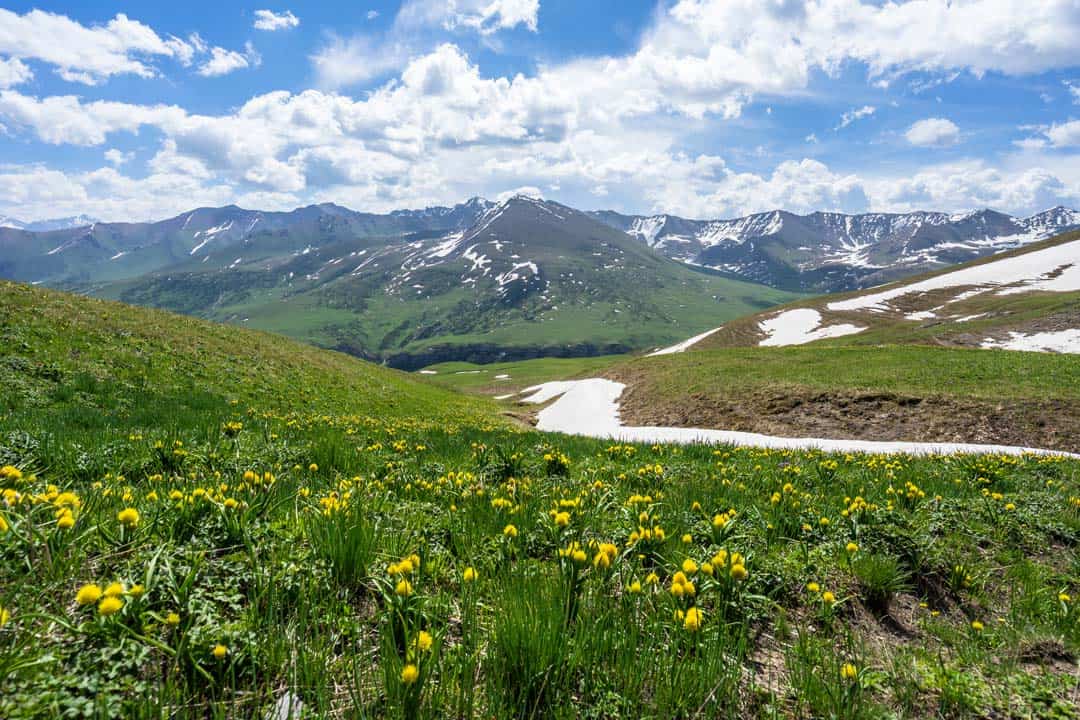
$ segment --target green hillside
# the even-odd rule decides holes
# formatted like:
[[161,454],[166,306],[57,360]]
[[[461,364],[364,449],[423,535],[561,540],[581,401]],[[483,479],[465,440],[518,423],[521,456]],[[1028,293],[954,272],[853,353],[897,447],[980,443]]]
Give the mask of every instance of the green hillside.
[[1073,355],[916,346],[813,345],[783,348],[733,348],[697,351],[639,359],[613,366],[602,373],[629,385],[621,400],[621,414],[625,424],[704,427],[757,432],[781,436],[1007,444],[1080,452],[1080,359]]
[[[0,718],[255,718],[295,716],[318,718],[798,718],[1077,717],[1075,672],[1080,640],[1080,463],[1053,457],[880,457],[701,446],[636,446],[525,431],[500,420],[488,401],[458,395],[411,376],[277,337],[158,312],[6,283],[0,286]],[[1048,368],[1006,398],[1033,392],[1036,384],[1072,379]],[[935,382],[910,373],[896,382],[898,392]],[[778,377],[797,373],[794,362],[770,371]],[[1017,377],[990,367],[991,377]]]
[[[343,232],[318,237],[307,225],[294,223],[273,232],[265,229],[227,243],[227,231],[152,272],[116,280],[99,263],[95,278],[60,283],[62,287],[138,305],[151,306],[271,332],[411,370],[448,360],[486,362],[548,356],[568,357],[623,353],[663,345],[732,319],[796,299],[798,295],[677,263],[586,214],[558,204],[519,197],[489,208],[464,229],[449,233],[430,231],[380,238]],[[262,218],[229,220],[229,228],[239,227]],[[220,216],[210,216],[203,223],[221,221]]]
[[218,420],[234,419],[241,410],[282,413],[303,412],[317,406],[323,413],[364,414],[385,419],[426,416],[434,423],[454,417],[482,418],[485,408],[481,403],[418,382],[403,373],[374,366],[342,354],[315,349],[283,337],[210,323],[155,310],[143,309],[0,281],[0,409],[5,423],[21,425],[29,420],[46,429],[59,427],[97,437],[99,432],[123,432],[132,427],[185,427],[194,422],[213,430]]

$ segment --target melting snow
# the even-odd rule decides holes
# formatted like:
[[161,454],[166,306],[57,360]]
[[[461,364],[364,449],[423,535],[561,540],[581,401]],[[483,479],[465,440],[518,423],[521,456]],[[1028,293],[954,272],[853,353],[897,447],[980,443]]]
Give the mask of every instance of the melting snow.
[[984,348],[990,348],[1025,351],[1068,353],[1072,354],[1080,353],[1080,329],[1068,329],[1060,331],[1055,331],[1027,334],[1020,332],[1010,332],[1010,339],[1004,340],[989,339],[980,344]]
[[786,311],[762,321],[758,327],[769,336],[760,342],[760,346],[783,346],[804,344],[821,339],[844,336],[861,332],[866,328],[848,324],[840,324],[827,327],[819,327],[822,319],[821,314],[816,310],[804,308]]
[[228,221],[227,223],[210,228],[204,231],[199,231],[194,234],[193,239],[203,238],[203,240],[190,251],[189,255],[194,255],[217,235],[230,229],[233,223],[232,221]]
[[649,427],[625,427],[620,420],[618,400],[625,388],[624,384],[605,379],[594,378],[581,380],[550,382],[524,389],[521,394],[532,393],[520,401],[530,403],[543,403],[558,397],[555,402],[538,412],[538,430],[631,442],[650,443],[701,443],[801,450],[815,449],[829,452],[887,454],[998,454],[1017,455],[1028,453],[1047,455],[1065,455],[1069,454],[1023,447],[950,443],[928,443],[779,437],[753,433],[695,428]]
[[418,374],[433,375],[437,374],[437,371],[431,370],[420,370]]
[[700,334],[674,345],[654,351],[645,356],[650,357],[678,353],[683,352],[700,341],[710,336],[722,328],[718,327]]
[[1073,241],[1051,247],[962,269],[880,292],[862,295],[846,300],[828,303],[827,308],[834,311],[845,311],[884,308],[889,301],[910,294],[955,287],[972,286],[985,286],[979,290],[964,292],[956,300],[994,288],[1002,288],[997,294],[1010,294],[1037,290],[1059,292],[1080,290],[1080,241]]
[[110,260],[116,260],[122,257],[128,253],[125,251],[121,251],[110,257]]

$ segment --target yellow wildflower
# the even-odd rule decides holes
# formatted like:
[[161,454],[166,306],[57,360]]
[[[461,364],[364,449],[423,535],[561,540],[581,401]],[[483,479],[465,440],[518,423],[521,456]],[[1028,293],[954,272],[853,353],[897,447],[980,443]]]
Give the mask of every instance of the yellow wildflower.
[[87,584],[78,589],[75,600],[78,605],[84,606],[96,603],[102,595],[102,590],[97,584]]
[[402,670],[400,676],[402,684],[409,685],[414,684],[418,679],[419,675],[419,671],[416,665],[411,663],[405,665]]
[[114,614],[123,608],[124,602],[121,598],[113,596],[106,596],[99,601],[98,608],[98,613],[102,616],[108,616]]
[[134,528],[138,525],[140,518],[139,512],[135,508],[129,507],[120,511],[117,516],[119,522],[126,527],[130,528]]

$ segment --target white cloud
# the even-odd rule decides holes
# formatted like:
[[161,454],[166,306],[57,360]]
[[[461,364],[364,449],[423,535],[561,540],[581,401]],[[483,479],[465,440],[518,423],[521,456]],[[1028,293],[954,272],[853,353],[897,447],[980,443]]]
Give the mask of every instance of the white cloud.
[[9,88],[27,81],[34,76],[30,68],[17,58],[4,59],[0,58],[0,89],[4,89]]
[[155,57],[171,58],[185,65],[192,61],[196,49],[190,43],[173,36],[161,37],[151,28],[120,13],[105,25],[85,26],[63,15],[36,10],[20,15],[5,9],[0,9],[0,52],[22,60],[34,59],[54,66],[64,80],[94,85],[118,74],[132,74],[142,77],[153,77],[158,72],[151,62]]
[[539,0],[407,0],[400,9],[397,21],[406,26],[441,26],[446,30],[467,29],[487,35],[506,29],[511,29],[520,25],[533,32],[537,31]]
[[523,196],[541,199],[544,199],[544,193],[540,188],[533,186],[522,186],[517,188],[501,192],[496,195],[495,199],[500,202],[516,196]]
[[842,114],[840,122],[834,130],[838,130],[847,127],[858,120],[872,115],[877,111],[874,106],[865,105]]
[[866,182],[875,207],[886,210],[901,211],[920,209],[939,209],[947,211],[957,211],[985,207],[1021,214],[1033,213],[1058,204],[1074,204],[1080,201],[1080,185],[1068,183],[1052,171],[1038,166],[1008,170],[992,167],[979,160],[966,160],[957,163],[924,168],[907,177],[877,179]]
[[922,147],[942,147],[954,145],[960,140],[960,128],[950,120],[942,118],[928,118],[913,123],[906,132],[905,137],[910,144]]
[[28,217],[44,218],[90,212],[104,220],[133,220],[154,219],[177,214],[196,206],[218,206],[234,200],[235,189],[225,184],[202,182],[184,175],[155,173],[143,178],[135,179],[121,174],[113,168],[103,168],[89,172],[66,173],[37,166],[12,167],[0,167],[0,194],[9,206],[23,209]]
[[104,157],[107,162],[115,167],[119,167],[131,161],[134,157],[134,152],[124,152],[114,148],[110,148],[104,153]]
[[[919,30],[941,38],[964,30],[952,14],[977,5],[1008,27],[1029,58],[1008,57],[976,36],[955,38],[932,54],[920,47],[882,50],[862,42],[864,21],[879,29],[891,22],[902,36],[920,27],[896,6],[846,0],[682,1],[659,13],[635,51],[623,56],[579,59],[511,77],[488,76],[456,46],[447,42],[423,53],[403,34],[374,40],[339,38],[335,52],[315,56],[320,76],[328,87],[340,87],[400,68],[394,77],[358,97],[316,90],[265,93],[219,115],[197,115],[172,106],[83,101],[72,95],[37,99],[12,90],[0,91],[0,119],[11,131],[31,133],[47,143],[101,146],[114,134],[152,128],[163,137],[147,168],[154,180],[143,197],[125,193],[143,181],[105,176],[121,193],[108,201],[86,186],[87,174],[62,174],[55,187],[74,183],[89,200],[78,211],[106,217],[141,217],[157,203],[157,217],[216,193],[272,203],[334,201],[372,211],[450,203],[477,193],[493,196],[508,188],[559,188],[560,197],[594,199],[603,206],[659,209],[700,218],[784,207],[798,211],[892,209],[906,206],[963,209],[984,204],[1012,212],[1040,199],[1076,197],[1077,180],[1058,168],[1033,159],[1024,167],[995,168],[974,161],[947,168],[896,168],[889,177],[878,177],[809,159],[791,159],[750,173],[714,155],[685,152],[716,117],[736,117],[754,95],[799,95],[818,71],[837,72],[844,63],[865,62],[872,81],[889,81],[910,70],[937,73],[958,70],[1020,72],[1062,60],[1057,32],[1072,21],[1063,4],[1049,1],[1026,13],[989,0],[956,0],[947,8],[934,0],[919,0],[927,14],[946,24]],[[154,198],[153,191],[168,184],[190,189],[190,198]],[[1063,141],[1069,135],[1068,124],[1035,130]],[[194,57],[215,52],[195,36],[187,41]],[[429,40],[447,21],[439,19],[414,36]],[[490,4],[453,4],[455,12],[477,12]]]
[[253,27],[258,30],[269,31],[274,31],[296,27],[300,24],[300,20],[289,10],[279,14],[276,14],[270,10],[265,9],[255,10],[255,21]]
[[373,20],[379,17],[379,12],[376,10],[369,10],[366,14],[366,20]]
[[1055,124],[1045,131],[1045,135],[1054,146],[1059,148],[1068,147],[1080,147],[1080,120],[1074,120],[1059,125]]
[[1080,81],[1065,81],[1064,84],[1069,91],[1073,99],[1073,104],[1080,104]]
[[106,101],[82,102],[77,96],[52,96],[40,99],[23,95],[13,90],[0,91],[0,116],[7,118],[17,126],[32,128],[41,141],[51,144],[64,144],[88,146],[104,144],[108,134],[121,131],[136,132],[144,125],[168,125],[185,114],[183,110],[174,106],[146,106]]
[[251,43],[247,43],[244,54],[219,47],[211,48],[211,57],[198,68],[198,74],[204,77],[216,77],[228,74],[237,70],[259,66],[261,62],[261,57],[254,49]]

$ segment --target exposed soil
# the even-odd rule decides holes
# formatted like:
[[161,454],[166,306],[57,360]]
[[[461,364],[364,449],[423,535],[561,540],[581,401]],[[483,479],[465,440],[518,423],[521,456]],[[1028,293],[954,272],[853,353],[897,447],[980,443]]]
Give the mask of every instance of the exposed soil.
[[622,422],[627,425],[648,426],[697,427],[760,433],[779,436],[893,441],[942,442],[1019,445],[1080,453],[1080,400],[1021,400],[993,401],[936,396],[918,397],[898,394],[767,388],[756,389],[734,388],[674,397],[654,397],[644,384],[635,384],[634,379],[617,370],[608,376],[628,384],[620,400]]

